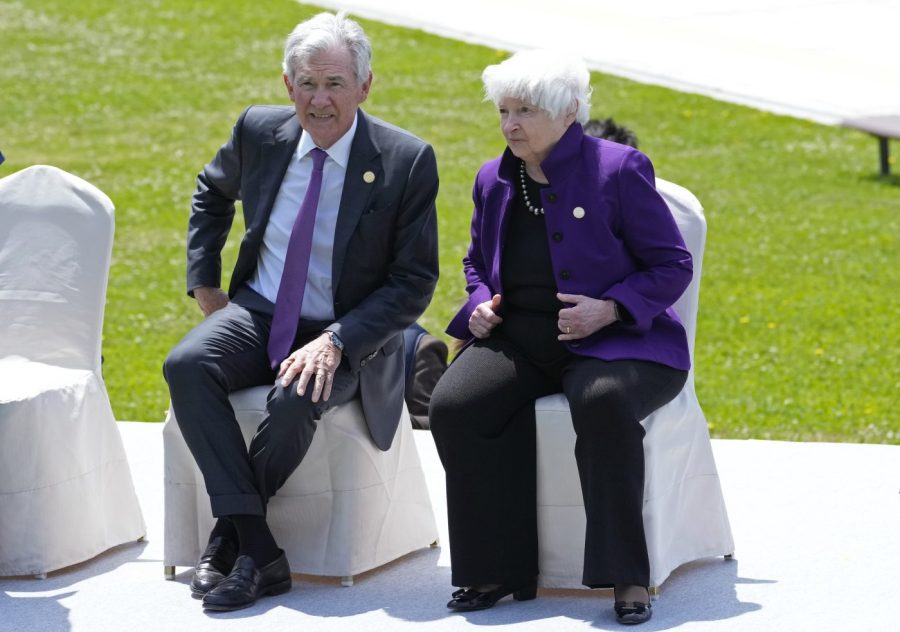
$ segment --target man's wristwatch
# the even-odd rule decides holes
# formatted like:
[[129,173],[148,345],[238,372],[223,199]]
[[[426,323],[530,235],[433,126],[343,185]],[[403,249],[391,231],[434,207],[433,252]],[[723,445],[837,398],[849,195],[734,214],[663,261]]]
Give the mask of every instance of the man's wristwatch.
[[614,314],[616,321],[623,321],[622,315],[620,309],[620,307],[617,301],[613,301]]
[[328,334],[331,344],[337,348],[341,353],[344,349],[344,343],[338,335],[332,331],[326,329],[326,333]]

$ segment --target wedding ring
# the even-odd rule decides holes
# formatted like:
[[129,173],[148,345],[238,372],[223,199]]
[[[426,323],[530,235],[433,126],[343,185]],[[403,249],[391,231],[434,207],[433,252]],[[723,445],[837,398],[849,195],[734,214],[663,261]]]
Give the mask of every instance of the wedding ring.
[[571,332],[571,328],[567,326],[566,330],[566,334],[570,334]]

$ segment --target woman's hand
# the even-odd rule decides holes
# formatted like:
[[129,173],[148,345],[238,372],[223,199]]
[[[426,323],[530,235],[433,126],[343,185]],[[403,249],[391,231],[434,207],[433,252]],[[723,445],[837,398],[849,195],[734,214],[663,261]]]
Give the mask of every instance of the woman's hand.
[[588,336],[616,321],[615,304],[613,300],[597,299],[581,295],[573,295],[558,293],[557,297],[561,302],[572,305],[559,311],[558,329],[562,332],[557,339],[563,341],[579,340]]
[[472,313],[469,319],[468,326],[470,331],[476,338],[483,339],[489,336],[493,328],[499,324],[504,320],[495,313],[499,308],[501,300],[500,294],[495,294],[490,301],[479,304]]

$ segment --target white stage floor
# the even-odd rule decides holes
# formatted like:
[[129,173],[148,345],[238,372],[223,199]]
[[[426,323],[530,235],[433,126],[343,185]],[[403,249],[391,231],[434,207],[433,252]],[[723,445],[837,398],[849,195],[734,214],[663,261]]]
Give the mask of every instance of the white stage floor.
[[[764,631],[885,632],[899,630],[900,519],[900,446],[717,440],[713,442],[736,544],[736,560],[708,559],[684,566],[664,583],[651,620],[641,630],[756,632]],[[190,569],[180,568],[175,582],[164,580],[162,562],[163,505],[162,424],[119,423],[149,531],[145,542],[123,545],[83,564],[50,574],[47,579],[0,578],[0,632],[143,632],[208,630],[370,632],[418,631],[452,632],[489,626],[493,629],[542,632],[624,629],[613,620],[611,595],[605,591],[541,591],[536,601],[517,603],[507,598],[491,610],[462,615],[449,613],[444,607],[451,589],[447,549],[423,549],[385,567],[359,576],[354,587],[342,588],[338,579],[295,576],[294,590],[284,595],[262,599],[252,609],[208,616],[188,592]],[[429,432],[415,432],[442,538],[446,543],[446,517],[442,473]]]

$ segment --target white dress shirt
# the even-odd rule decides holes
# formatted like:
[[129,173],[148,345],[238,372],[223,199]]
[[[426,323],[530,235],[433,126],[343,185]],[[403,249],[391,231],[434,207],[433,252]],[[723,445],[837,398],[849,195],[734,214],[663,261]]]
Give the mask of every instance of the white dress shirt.
[[[357,126],[356,118],[350,129],[326,151],[327,155],[323,169],[323,178],[317,210],[308,272],[301,310],[301,318],[312,320],[329,320],[334,319],[332,265],[334,237],[351,146]],[[263,238],[256,270],[248,284],[252,289],[274,303],[276,299],[284,264],[289,238],[311,177],[313,160],[308,153],[316,146],[310,135],[303,130],[296,151],[282,181]]]

